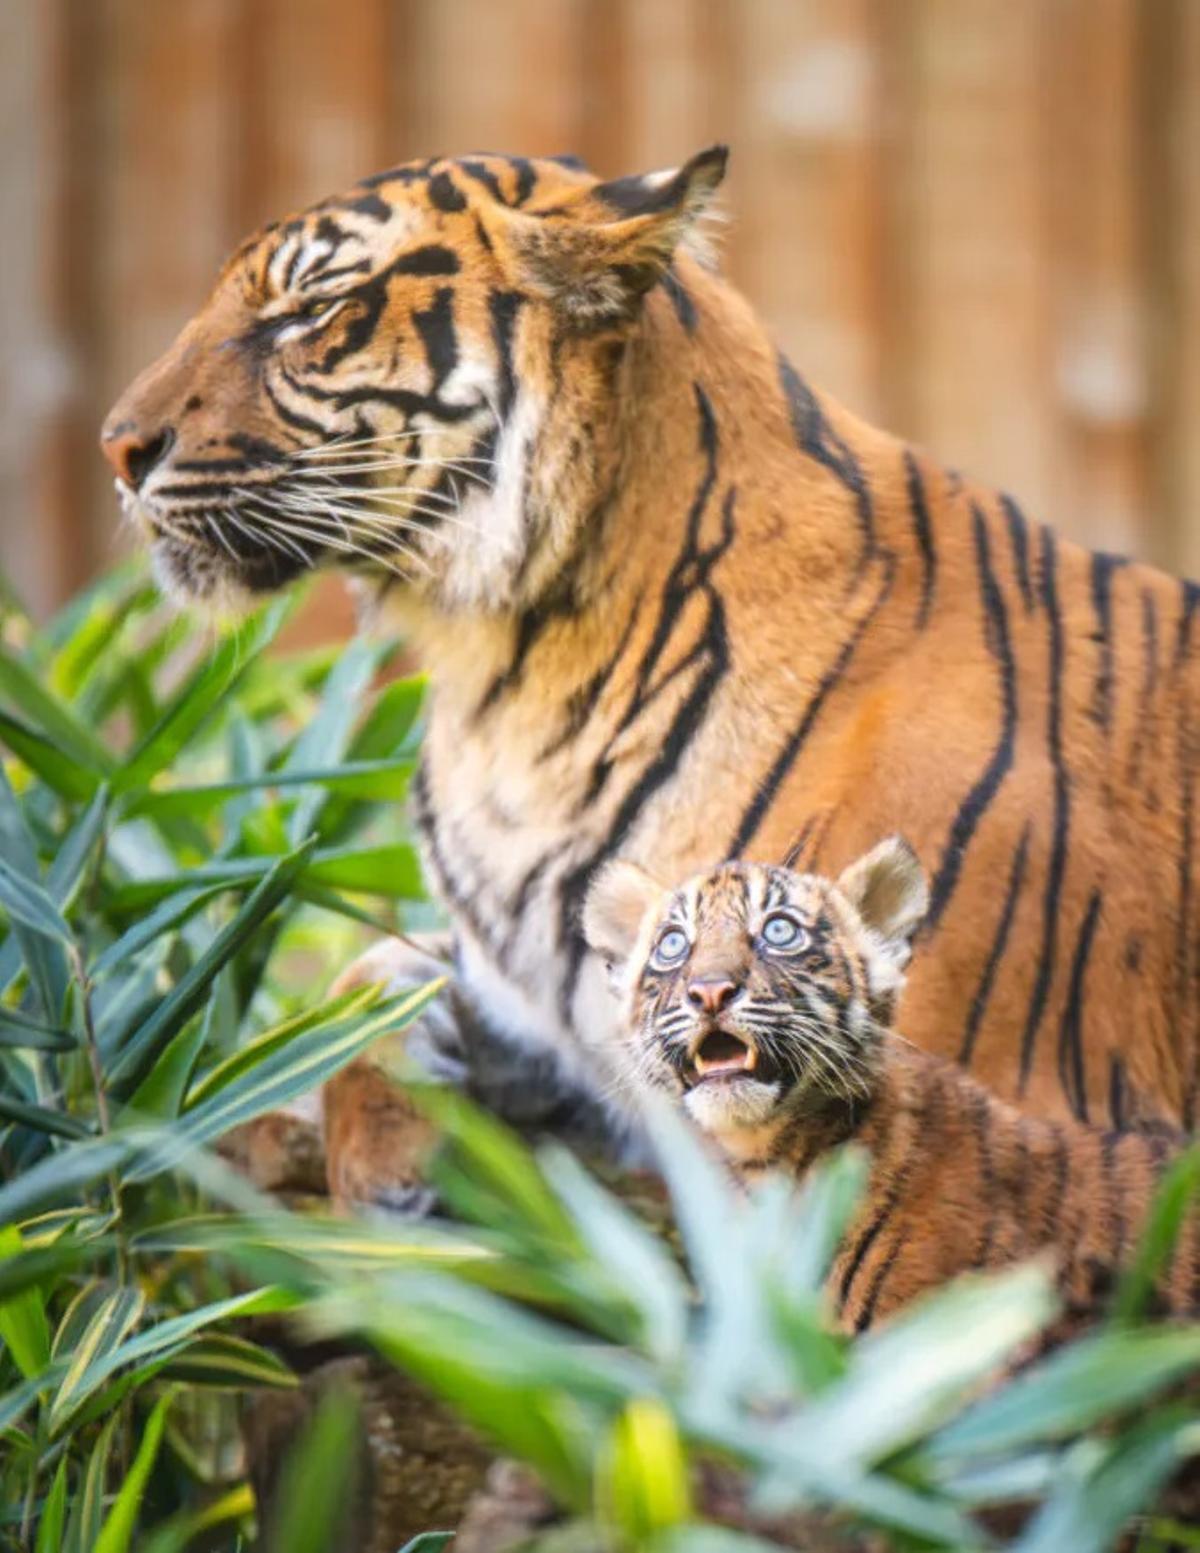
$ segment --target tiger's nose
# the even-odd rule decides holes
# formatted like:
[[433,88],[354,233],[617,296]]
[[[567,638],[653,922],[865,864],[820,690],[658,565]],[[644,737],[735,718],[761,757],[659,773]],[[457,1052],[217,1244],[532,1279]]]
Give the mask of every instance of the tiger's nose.
[[162,427],[150,432],[145,431],[128,420],[112,425],[106,425],[101,434],[101,449],[118,477],[134,490],[139,490],[152,470],[160,463],[175,441],[175,432],[169,427]]
[[730,1004],[740,989],[739,984],[728,977],[705,977],[692,980],[688,985],[686,995],[692,1006],[710,1015],[717,1015]]

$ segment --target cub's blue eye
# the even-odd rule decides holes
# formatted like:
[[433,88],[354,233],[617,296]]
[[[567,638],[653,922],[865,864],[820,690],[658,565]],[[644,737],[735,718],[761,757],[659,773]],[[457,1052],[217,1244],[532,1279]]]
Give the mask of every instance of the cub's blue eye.
[[800,947],[807,936],[803,928],[789,914],[777,912],[767,917],[762,926],[761,935],[764,942],[774,948],[791,948]]
[[676,964],[686,956],[690,947],[687,936],[681,929],[672,928],[666,930],[658,939],[654,948],[652,958],[657,964],[664,966]]

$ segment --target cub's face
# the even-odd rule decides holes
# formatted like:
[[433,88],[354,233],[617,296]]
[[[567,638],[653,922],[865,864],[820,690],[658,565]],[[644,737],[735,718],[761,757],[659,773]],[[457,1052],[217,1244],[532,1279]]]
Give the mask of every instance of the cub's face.
[[613,863],[596,878],[585,912],[585,930],[593,947],[610,962],[615,992],[624,1006],[624,1035],[635,1079],[678,1095],[696,1122],[718,1136],[763,1127],[804,1105],[848,1104],[871,1095],[881,1027],[890,1021],[914,934],[926,910],[926,884],[917,860],[904,842],[893,838],[848,870],[838,881],[764,865],[729,864],[667,892],[629,863]]
[[624,340],[648,291],[664,276],[678,243],[722,176],[725,154],[717,149],[670,173],[603,184],[572,162],[488,156],[407,164],[261,231],[232,255],[204,306],[161,359],[138,377],[111,411],[101,436],[123,506],[151,547],[164,583],[179,596],[220,601],[279,587],[306,569],[331,563],[402,583],[452,605],[503,606],[539,584],[568,539],[554,527],[572,512],[604,449],[566,434],[585,425],[602,432]]

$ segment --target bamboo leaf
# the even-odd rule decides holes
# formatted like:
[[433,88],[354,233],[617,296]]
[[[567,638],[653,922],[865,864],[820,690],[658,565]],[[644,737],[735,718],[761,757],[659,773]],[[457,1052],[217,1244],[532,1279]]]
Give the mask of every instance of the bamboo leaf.
[[300,1440],[285,1463],[276,1502],[279,1508],[277,1525],[273,1528],[272,1546],[290,1553],[330,1553],[341,1544],[348,1504],[352,1503],[357,1461],[357,1408],[351,1394],[334,1391],[324,1397]]
[[32,720],[40,734],[50,741],[79,766],[103,777],[113,769],[114,761],[92,730],[80,720],[70,707],[51,692],[31,669],[13,652],[0,645],[0,690],[21,713]]
[[160,1445],[168,1411],[174,1399],[174,1392],[167,1392],[156,1404],[144,1429],[134,1461],[120,1488],[114,1505],[101,1530],[95,1545],[95,1553],[128,1553],[136,1526],[138,1513]]
[[154,909],[138,921],[103,951],[90,967],[91,979],[95,981],[123,966],[165,933],[182,925],[207,904],[231,888],[230,884],[219,882],[194,890],[181,889],[167,897]]
[[0,740],[37,776],[62,797],[73,802],[87,801],[101,784],[101,774],[71,759],[53,742],[6,712],[0,711]]
[[312,851],[312,843],[307,843],[276,863],[246,899],[233,919],[225,925],[167,996],[130,1037],[109,1073],[110,1090],[118,1094],[134,1090],[171,1037],[200,1009],[218,972],[241,948],[287,895]]
[[[50,1336],[41,1291],[35,1286],[28,1286],[19,1292],[10,1294],[0,1302],[0,1335],[23,1376],[28,1380],[43,1371],[50,1361]],[[23,1247],[21,1234],[14,1225],[0,1226],[0,1274],[8,1262],[19,1260]]]
[[135,794],[123,806],[124,818],[147,817],[159,820],[177,815],[204,818],[231,798],[248,793],[315,786],[351,798],[374,801],[400,801],[405,797],[416,764],[411,758],[346,763],[342,766],[306,769],[266,771],[257,776],[201,785],[174,787]]
[[145,1303],[145,1296],[137,1288],[126,1287],[113,1290],[102,1299],[70,1355],[66,1357],[67,1367],[50,1407],[47,1424],[51,1435],[59,1435],[64,1425],[107,1377],[105,1363],[140,1319]]
[[0,904],[11,916],[44,936],[55,939],[65,944],[72,943],[71,931],[58,909],[44,889],[34,881],[26,878],[4,859],[0,857]]
[[253,1342],[229,1333],[214,1332],[191,1341],[166,1363],[161,1373],[172,1378],[196,1384],[230,1389],[243,1389],[259,1387],[294,1388],[300,1384],[293,1371],[273,1353]]
[[67,1477],[68,1459],[64,1456],[59,1463],[39,1519],[35,1553],[58,1553],[62,1545],[66,1516]]
[[122,794],[146,785],[159,771],[170,765],[206,722],[278,632],[296,602],[285,596],[274,601],[235,630],[225,636],[169,703],[160,719],[113,780],[114,791]]
[[21,1102],[0,1091],[0,1117],[48,1136],[60,1137],[74,1141],[89,1137],[93,1130],[90,1126],[65,1112],[53,1110],[33,1103]]

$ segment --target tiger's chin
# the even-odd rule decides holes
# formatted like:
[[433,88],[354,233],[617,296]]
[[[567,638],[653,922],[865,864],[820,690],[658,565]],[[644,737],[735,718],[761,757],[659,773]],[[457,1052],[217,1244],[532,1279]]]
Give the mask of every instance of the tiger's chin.
[[684,1107],[696,1125],[721,1140],[722,1136],[764,1127],[775,1119],[784,1096],[781,1081],[757,1078],[748,1073],[710,1075],[691,1085],[684,1093]]
[[262,555],[231,556],[161,534],[151,543],[151,562],[156,581],[165,595],[180,606],[201,606],[218,614],[242,615],[260,602],[263,596],[280,591],[309,569],[299,559],[273,552]]

